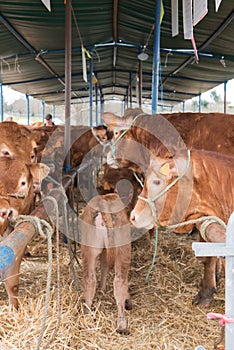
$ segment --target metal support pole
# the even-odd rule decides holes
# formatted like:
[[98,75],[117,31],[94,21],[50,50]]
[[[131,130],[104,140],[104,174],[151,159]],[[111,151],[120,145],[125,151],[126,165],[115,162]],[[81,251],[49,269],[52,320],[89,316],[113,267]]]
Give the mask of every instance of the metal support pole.
[[89,123],[91,128],[93,125],[93,115],[92,111],[93,103],[93,61],[92,57],[89,61],[89,68],[90,66],[89,75],[89,96],[90,112],[90,121]]
[[56,115],[56,107],[54,104],[52,107],[52,115],[54,119]]
[[224,82],[224,113],[227,113],[227,82],[228,81]]
[[104,112],[104,99],[102,94],[100,97],[100,105],[101,103],[100,112],[100,119],[102,123],[102,115]]
[[129,92],[130,104],[130,108],[132,108],[132,72],[130,72],[130,74],[129,81],[130,79],[129,86]]
[[65,172],[69,172],[71,168],[70,161],[70,115],[71,93],[71,44],[72,38],[71,23],[71,0],[67,0],[65,7],[66,16],[65,33],[65,124],[64,145],[64,149],[65,161],[64,168]]
[[183,101],[182,104],[182,111],[184,114],[185,110],[185,101]]
[[26,96],[26,107],[27,121],[28,126],[30,123],[30,106],[29,101],[29,97],[26,93],[25,98]]
[[159,72],[160,52],[160,20],[161,4],[161,0],[156,0],[155,11],[155,19],[154,34],[154,38],[153,59],[152,80],[152,114],[156,114],[157,112],[158,95],[159,77]]
[[201,113],[202,107],[201,98],[201,94],[199,94],[199,98],[198,109],[199,113]]
[[3,96],[3,87],[1,82],[0,84],[0,108],[1,122],[3,122],[4,112]]
[[96,113],[96,126],[98,126],[98,85],[96,82],[95,87],[95,99]]
[[140,60],[138,60],[138,72],[139,76],[138,87],[138,93],[139,91],[138,96],[139,99],[138,104],[140,109],[142,105],[142,61]]
[[129,87],[127,87],[126,90],[126,108],[130,107],[128,106],[129,96]]
[[42,108],[42,120],[44,124],[45,114],[45,102],[43,101],[41,102]]

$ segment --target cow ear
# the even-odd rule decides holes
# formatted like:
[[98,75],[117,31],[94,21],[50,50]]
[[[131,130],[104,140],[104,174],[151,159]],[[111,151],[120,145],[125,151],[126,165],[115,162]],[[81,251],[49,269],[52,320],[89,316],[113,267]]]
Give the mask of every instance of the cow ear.
[[162,166],[159,171],[160,171],[161,174],[166,176],[167,178],[170,172],[170,167],[169,163],[166,163],[163,165]]
[[30,171],[34,181],[35,180],[36,180],[40,182],[49,174],[50,170],[50,169],[46,164],[42,163],[38,163],[30,165]]
[[102,114],[102,120],[109,126],[115,126],[119,123],[117,123],[120,117],[114,114],[109,112],[106,112]]

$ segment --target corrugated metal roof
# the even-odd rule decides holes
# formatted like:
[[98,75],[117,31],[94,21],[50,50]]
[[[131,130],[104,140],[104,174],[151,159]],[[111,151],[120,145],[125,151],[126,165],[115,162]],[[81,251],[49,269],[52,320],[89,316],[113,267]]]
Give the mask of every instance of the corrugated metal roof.
[[[63,0],[51,0],[52,12],[47,11],[41,1],[23,0],[25,1],[11,0],[0,2],[0,44],[1,82],[20,92],[31,95],[48,103],[58,104],[64,102],[65,28],[65,8]],[[153,46],[153,35],[148,37],[154,23],[155,1],[149,0],[107,0],[103,1],[81,0],[73,0],[72,4],[84,46],[92,52],[93,60],[93,70],[98,80],[99,90],[106,99],[110,96],[119,96],[123,99],[128,93],[131,82],[133,87],[133,99],[136,100],[135,86],[137,82],[138,64],[137,56],[141,47],[149,40],[146,51],[149,56],[147,61],[142,62],[143,89],[142,94],[143,99],[151,98]],[[234,77],[234,55],[233,51],[234,43],[234,11],[233,0],[223,0],[217,13],[215,11],[215,0],[208,0],[209,11],[205,18],[197,24],[194,30],[197,47],[200,55],[198,65],[194,60],[193,54],[189,55],[185,50],[192,49],[191,42],[183,38],[183,25],[181,3],[179,8],[180,28],[180,34],[173,38],[171,34],[171,0],[164,0],[164,16],[161,27],[161,80],[162,84],[159,95],[163,94],[163,99],[166,104],[172,105],[190,98]],[[81,42],[73,19],[72,32],[72,100],[89,97],[89,84],[82,80]],[[116,50],[116,63],[113,67],[113,60],[114,50]],[[184,51],[179,54],[178,48]]]

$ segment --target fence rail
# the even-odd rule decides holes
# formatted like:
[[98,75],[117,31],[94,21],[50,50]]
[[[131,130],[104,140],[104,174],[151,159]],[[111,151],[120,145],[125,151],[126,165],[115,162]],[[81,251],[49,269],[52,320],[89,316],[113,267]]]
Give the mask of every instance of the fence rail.
[[225,273],[225,321],[225,350],[234,350],[234,300],[233,296],[234,286],[234,211],[229,219],[226,232],[226,243],[211,243],[207,242],[203,243],[199,243],[197,242],[192,244],[192,247],[195,252],[195,255],[200,257],[205,256],[220,256],[225,257],[226,264]]

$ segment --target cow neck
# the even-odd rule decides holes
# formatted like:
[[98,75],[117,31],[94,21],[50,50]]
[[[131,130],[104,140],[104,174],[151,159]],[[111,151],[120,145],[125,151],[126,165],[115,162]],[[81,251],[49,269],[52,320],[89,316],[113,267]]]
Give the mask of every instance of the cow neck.
[[116,140],[111,144],[111,149],[112,155],[116,163],[116,166],[117,164],[119,168],[120,166],[116,159],[116,145],[123,137],[129,130],[135,122],[139,117],[145,115],[145,113],[141,113],[134,117],[134,118],[129,125],[127,129],[124,130],[122,134],[120,134]]
[[188,160],[184,172],[176,178],[159,193],[154,197],[152,198],[146,198],[142,196],[138,196],[138,199],[145,201],[149,206],[151,210],[153,216],[154,222],[158,225],[156,226],[160,226],[160,225],[158,221],[158,215],[155,204],[153,203],[165,194],[182,178],[187,172],[189,168],[190,162],[190,150],[188,150]]

